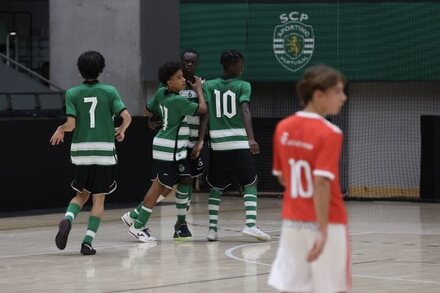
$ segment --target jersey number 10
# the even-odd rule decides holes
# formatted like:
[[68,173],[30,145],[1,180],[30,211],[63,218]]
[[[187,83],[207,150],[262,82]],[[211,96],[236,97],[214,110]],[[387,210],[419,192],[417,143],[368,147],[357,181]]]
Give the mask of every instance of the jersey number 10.
[[89,111],[90,119],[90,128],[95,128],[95,112],[98,101],[97,102],[97,97],[84,97],[84,103],[91,103],[91,106]]
[[[290,171],[290,182],[291,192],[290,194],[292,198],[311,198],[313,195],[313,178],[310,165],[306,160],[300,160],[296,161],[293,159],[289,159]],[[302,180],[302,176],[304,176],[304,180]],[[306,186],[303,186],[303,182],[304,182]]]
[[[229,118],[231,118],[237,114],[236,103],[236,94],[233,92],[229,90],[222,94],[221,96],[221,92],[218,90],[214,90],[216,105],[216,117],[219,118],[223,115]],[[230,105],[232,109],[228,109],[228,105]],[[222,101],[223,103],[220,102]]]

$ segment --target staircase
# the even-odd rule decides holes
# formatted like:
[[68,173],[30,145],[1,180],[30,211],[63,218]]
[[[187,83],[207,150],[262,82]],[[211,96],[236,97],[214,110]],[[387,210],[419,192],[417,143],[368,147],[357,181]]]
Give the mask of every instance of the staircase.
[[64,115],[64,90],[42,76],[21,64],[16,62],[10,58],[0,53],[0,88],[0,117],[50,117]]

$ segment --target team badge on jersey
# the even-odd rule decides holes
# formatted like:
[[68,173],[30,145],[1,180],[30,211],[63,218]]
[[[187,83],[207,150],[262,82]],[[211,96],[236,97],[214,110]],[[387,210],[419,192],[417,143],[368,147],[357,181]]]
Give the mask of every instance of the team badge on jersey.
[[315,39],[312,26],[304,23],[309,17],[305,14],[301,14],[297,12],[292,12],[288,14],[280,14],[281,25],[275,26],[273,38],[273,50],[276,58],[281,65],[288,70],[293,72],[297,71],[306,65],[310,60],[313,54],[314,50]]

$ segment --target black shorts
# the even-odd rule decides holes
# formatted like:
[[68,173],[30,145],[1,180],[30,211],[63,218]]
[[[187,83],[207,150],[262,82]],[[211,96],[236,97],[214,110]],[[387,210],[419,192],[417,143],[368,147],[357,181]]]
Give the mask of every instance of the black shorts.
[[178,161],[165,161],[153,159],[152,162],[152,175],[151,179],[153,182],[157,177],[161,184],[169,189],[172,189],[174,185],[178,182],[179,176],[189,176],[190,170],[185,168],[189,167],[185,163],[186,159]]
[[184,166],[185,173],[179,173],[179,176],[188,177],[193,177],[191,178],[197,177],[203,174],[204,172],[204,164],[201,156],[200,156],[196,159],[191,159],[191,155],[192,149],[188,149],[187,158],[183,160],[181,162]]
[[106,166],[96,165],[75,165],[75,177],[71,184],[71,186],[75,191],[79,192],[86,191],[92,194],[110,194],[117,188],[117,184],[115,180],[115,165]]
[[237,183],[244,187],[253,184],[257,179],[257,177],[254,159],[249,149],[242,149],[238,150],[218,151],[210,151],[209,170],[207,178],[207,181],[210,186],[220,190],[223,190],[232,184]]

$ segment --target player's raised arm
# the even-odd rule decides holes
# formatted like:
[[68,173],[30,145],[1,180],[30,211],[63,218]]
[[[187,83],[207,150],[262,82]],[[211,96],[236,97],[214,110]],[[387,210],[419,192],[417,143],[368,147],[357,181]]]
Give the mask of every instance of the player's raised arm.
[[57,145],[61,142],[64,142],[64,133],[73,131],[75,129],[76,121],[75,117],[69,116],[68,116],[66,122],[58,127],[50,139],[50,143],[53,145]]

